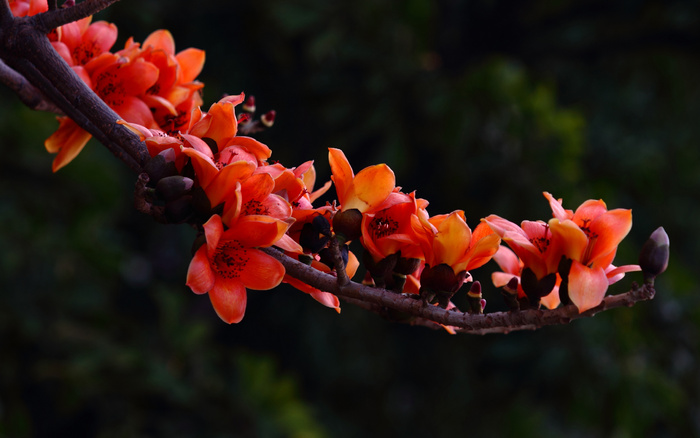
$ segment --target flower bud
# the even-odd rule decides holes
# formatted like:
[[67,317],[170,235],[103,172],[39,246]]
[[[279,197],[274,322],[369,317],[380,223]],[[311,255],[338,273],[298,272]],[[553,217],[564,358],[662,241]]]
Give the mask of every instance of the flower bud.
[[242,106],[242,110],[247,112],[250,113],[254,113],[256,110],[256,104],[255,97],[251,95],[247,97]]
[[178,175],[164,177],[158,181],[156,185],[156,192],[164,201],[172,201],[188,193],[192,189],[194,182],[192,179]]
[[651,234],[649,238],[644,244],[641,251],[639,259],[639,264],[643,272],[645,281],[653,281],[654,278],[665,271],[668,265],[670,250],[670,241],[668,236],[663,227],[660,227]]
[[272,110],[262,115],[260,119],[263,125],[268,128],[272,127],[274,123],[276,115],[276,111]]
[[182,223],[186,221],[190,218],[194,211],[192,204],[192,195],[186,195],[166,203],[165,208],[165,215],[169,223]]
[[328,244],[329,238],[320,233],[312,223],[305,223],[302,227],[300,234],[299,241],[300,245],[305,249],[315,254],[322,250]]
[[452,296],[457,292],[464,282],[467,272],[465,271],[455,274],[451,266],[443,263],[433,267],[426,266],[422,272],[420,280],[421,284],[421,296],[425,297],[427,301],[432,303],[438,302],[442,308],[446,308]]
[[519,281],[518,277],[515,276],[510,279],[506,285],[502,287],[501,293],[508,307],[512,311],[516,311],[520,310],[520,307],[518,299],[518,289]]
[[361,235],[362,213],[357,209],[351,209],[335,213],[332,220],[334,231],[340,240],[347,242],[359,238]]
[[144,171],[149,175],[151,181],[158,181],[168,176],[177,175],[178,172],[175,163],[175,152],[171,149],[166,149],[147,161],[144,167]]
[[[396,264],[394,268],[394,272],[405,275],[409,275],[414,273],[418,268],[420,266],[421,260],[416,258],[409,258],[399,257]],[[400,251],[398,254],[400,255]]]
[[479,281],[475,281],[472,285],[467,295],[470,308],[469,313],[472,314],[482,314],[483,312],[482,301],[486,302],[482,297],[482,291],[481,286]]
[[521,286],[527,297],[531,306],[535,308],[539,307],[540,299],[550,293],[556,284],[556,273],[552,273],[545,276],[541,279],[538,279],[532,270],[528,268],[523,268],[521,275]]

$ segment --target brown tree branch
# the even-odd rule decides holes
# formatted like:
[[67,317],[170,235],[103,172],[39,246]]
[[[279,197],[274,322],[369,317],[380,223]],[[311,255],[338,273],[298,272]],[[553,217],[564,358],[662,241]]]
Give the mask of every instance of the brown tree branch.
[[496,333],[506,333],[519,330],[533,330],[547,325],[564,324],[579,318],[592,316],[602,311],[619,307],[629,307],[640,301],[653,299],[655,292],[652,284],[647,283],[640,287],[634,284],[631,290],[625,293],[606,297],[601,304],[580,314],[574,305],[563,306],[553,310],[531,309],[514,312],[497,312],[486,314],[472,314],[425,304],[425,302],[412,296],[397,293],[352,282],[341,286],[335,276],[321,272],[291,258],[272,248],[263,248],[264,251],[281,262],[289,275],[321,290],[329,292],[354,303],[363,302],[362,307],[380,314],[385,314],[387,308],[409,316],[413,324],[429,326],[439,328],[439,324],[455,328],[457,332],[477,334]]
[[93,15],[110,6],[118,0],[86,0],[73,6],[63,9],[59,8],[42,13],[29,18],[35,28],[40,32],[45,34],[58,27]]
[[62,110],[46,99],[44,95],[35,87],[28,82],[23,76],[15,71],[0,60],[0,81],[13,91],[24,104],[31,109],[39,111],[43,111],[55,113],[60,115],[64,115]]
[[146,163],[150,158],[146,146],[128,129],[115,123],[120,117],[110,108],[81,80],[55,51],[44,34],[33,26],[33,21],[26,18],[16,18],[6,19],[4,13],[0,13],[0,58],[35,87],[50,101],[63,112],[102,143],[117,157],[138,173],[142,173]]

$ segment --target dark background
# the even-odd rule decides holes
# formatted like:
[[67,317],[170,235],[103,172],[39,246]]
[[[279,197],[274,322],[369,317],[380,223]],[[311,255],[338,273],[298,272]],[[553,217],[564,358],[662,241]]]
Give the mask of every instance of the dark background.
[[[93,141],[74,162],[54,175],[42,142],[57,126],[51,115],[27,111],[7,89],[0,94],[0,436],[162,436],[177,437],[256,436],[335,437],[380,436],[655,437],[700,435],[700,373],[698,369],[700,297],[698,293],[700,160],[700,3],[689,1],[487,1],[429,0],[329,2],[322,0],[276,0],[253,2],[123,0],[96,17],[116,22],[121,32],[115,50],[131,35],[141,42],[154,29],[169,28],[179,48],[198,47],[208,52],[201,80],[205,83],[205,109],[224,94],[244,92],[257,98],[259,111],[277,110],[276,125],[257,137],[273,149],[273,158],[291,167],[313,158],[322,182],[328,179],[327,147],[343,148],[355,169],[385,161],[394,169],[399,186],[429,200],[432,215],[463,208],[472,227],[491,212],[513,220],[546,219],[552,214],[541,192],[549,191],[573,209],[586,199],[603,198],[610,208],[633,208],[634,227],[617,254],[616,264],[632,264],[648,234],[663,225],[672,240],[670,269],[657,280],[657,298],[628,309],[618,309],[567,325],[508,335],[468,336],[394,324],[346,304],[340,316],[290,287],[250,292],[246,319],[231,327],[218,320],[206,296],[195,296],[184,284],[194,232],[185,226],[162,226],[132,209],[133,173]],[[485,284],[485,299],[497,304],[500,295],[488,284],[493,263],[472,273]],[[632,273],[610,290],[623,293],[641,275]]]

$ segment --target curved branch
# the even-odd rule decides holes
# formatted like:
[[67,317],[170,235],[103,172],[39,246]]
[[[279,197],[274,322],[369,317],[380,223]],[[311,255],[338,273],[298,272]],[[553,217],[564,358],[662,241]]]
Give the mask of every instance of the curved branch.
[[144,143],[130,131],[116,122],[120,117],[99,98],[73,71],[55,51],[44,34],[33,26],[33,22],[26,18],[17,18],[11,20],[9,28],[1,28],[0,43],[0,57],[10,66],[19,73],[65,114],[107,147],[115,155],[137,173],[141,173],[150,156]]
[[619,307],[629,307],[640,301],[652,299],[656,295],[652,284],[647,283],[640,287],[634,284],[631,290],[625,293],[606,297],[601,304],[581,314],[574,305],[563,306],[553,310],[531,309],[514,312],[496,312],[488,314],[471,314],[430,305],[426,305],[424,301],[408,295],[400,294],[351,282],[343,286],[339,285],[335,276],[321,272],[291,258],[274,248],[261,249],[281,262],[290,276],[355,303],[362,302],[364,308],[382,314],[383,309],[390,309],[412,316],[412,324],[425,325],[439,328],[438,324],[454,328],[458,332],[477,334],[496,333],[506,333],[519,330],[532,330],[549,325],[564,324],[579,318],[592,316],[602,311]]
[[41,111],[52,112],[60,115],[64,115],[63,111],[45,98],[45,97],[37,88],[32,85],[20,74],[15,71],[0,60],[0,81],[13,91],[24,104],[31,109]]
[[50,10],[46,12],[30,17],[30,20],[36,29],[45,34],[58,27],[93,15],[110,6],[118,0],[86,0],[78,4],[64,9]]

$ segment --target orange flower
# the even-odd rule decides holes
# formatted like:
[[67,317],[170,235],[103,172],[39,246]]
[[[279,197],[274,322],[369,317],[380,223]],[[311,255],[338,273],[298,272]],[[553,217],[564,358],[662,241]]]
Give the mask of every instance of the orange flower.
[[264,144],[250,137],[237,135],[238,131],[238,122],[233,108],[244,101],[244,93],[236,96],[228,96],[213,104],[207,113],[202,113],[201,109],[195,109],[190,120],[187,133],[197,137],[210,139],[215,143],[216,151],[220,156],[219,160],[224,163],[243,159],[252,161],[257,165],[262,165],[271,155],[271,150]]
[[[500,288],[506,287],[512,280],[513,278],[517,279],[517,298],[522,299],[527,297],[521,285],[521,277],[524,264],[513,251],[504,246],[500,246],[497,252],[493,255],[493,259],[503,271],[492,273],[492,281],[495,287]],[[561,279],[557,274],[557,280],[555,286],[549,294],[541,298],[541,303],[550,309],[554,309],[560,304],[559,291],[559,286]]]
[[[202,103],[198,91],[204,85],[194,80],[204,63],[204,52],[196,49],[188,49],[177,54],[174,53],[174,41],[168,31],[156,31],[147,38],[143,49],[130,38],[127,42],[124,49],[116,53],[107,52],[116,38],[116,26],[103,22],[90,24],[90,17],[62,27],[57,31],[54,46],[58,52],[72,67],[75,72],[116,112],[127,122],[149,129],[166,129],[170,131],[188,125],[192,109]],[[68,118],[59,118],[60,127],[45,143],[47,151],[58,154],[52,164],[55,172],[76,157],[91,137]]]
[[482,220],[497,234],[507,243],[523,262],[525,266],[533,272],[538,280],[557,272],[561,255],[561,251],[557,244],[552,238],[552,234],[548,224],[542,221],[523,221],[520,226],[513,223],[496,215],[490,215]]
[[220,318],[229,324],[240,322],[244,315],[247,297],[246,289],[263,290],[271,289],[279,285],[285,274],[284,268],[278,260],[255,248],[271,246],[279,241],[290,225],[280,220],[265,216],[242,216],[233,227],[225,231],[220,216],[215,215],[203,225],[207,242],[197,250],[189,266],[186,284],[197,294],[208,293],[213,306]]
[[603,200],[587,200],[574,212],[563,209],[561,201],[553,198],[551,194],[544,192],[545,197],[549,200],[554,216],[548,223],[554,238],[561,242],[562,254],[572,261],[570,272],[562,274],[562,278],[568,282],[568,295],[581,313],[596,306],[603,300],[609,284],[620,279],[625,272],[640,270],[638,265],[629,265],[617,268],[611,265],[618,246],[631,229],[632,223],[631,210],[622,209],[608,210]]
[[362,213],[371,212],[385,200],[394,189],[395,185],[395,177],[393,171],[385,164],[376,165],[365,168],[355,175],[344,153],[340,149],[329,148],[329,161],[332,173],[332,179],[336,187],[337,196],[343,212],[350,209],[357,209]]
[[416,213],[417,205],[414,193],[406,194],[399,192],[392,192],[383,203],[379,205],[374,213],[364,214],[362,220],[362,234],[361,241],[363,246],[370,254],[376,263],[383,259],[400,251],[403,258],[414,258],[423,259],[423,253],[417,237],[411,225],[411,217]]
[[484,224],[479,224],[473,233],[467,224],[463,211],[458,210],[446,215],[439,215],[429,218],[427,222],[414,215],[413,226],[420,238],[426,265],[433,267],[443,263],[450,266],[456,274],[463,271],[477,268],[488,262],[498,249],[500,242],[500,237]]
[[117,28],[114,24],[103,21],[99,21],[91,24],[92,17],[86,17],[86,18],[70,23],[64,25],[56,29],[55,40],[51,43],[54,48],[70,66],[79,66],[81,68],[94,58],[104,53],[109,51],[116,41],[117,37]]

